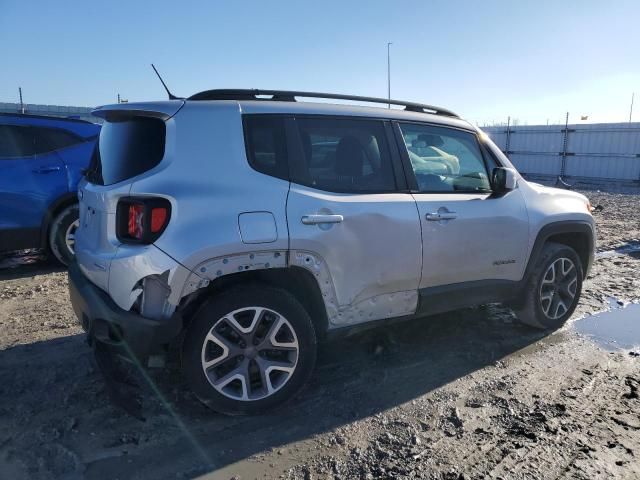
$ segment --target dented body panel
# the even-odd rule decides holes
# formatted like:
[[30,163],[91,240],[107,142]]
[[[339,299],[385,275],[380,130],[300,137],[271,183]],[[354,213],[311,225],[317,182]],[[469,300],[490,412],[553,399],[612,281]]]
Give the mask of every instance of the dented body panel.
[[[407,297],[407,293],[417,293],[421,270],[422,241],[416,203],[410,194],[397,193],[367,194],[358,195],[329,193],[302,186],[292,184],[288,200],[287,207],[292,263],[310,270],[318,278],[331,326],[337,326],[414,313],[418,295]],[[318,215],[340,215],[343,219],[338,223],[304,224],[303,216]]]

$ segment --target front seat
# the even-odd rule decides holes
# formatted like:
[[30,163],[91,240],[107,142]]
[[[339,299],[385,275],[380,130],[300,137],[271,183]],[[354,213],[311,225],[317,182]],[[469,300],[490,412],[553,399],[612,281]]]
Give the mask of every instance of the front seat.
[[355,178],[363,177],[363,168],[366,158],[366,152],[358,139],[352,136],[348,136],[342,138],[339,142],[336,149],[336,157],[335,172],[339,179],[346,179],[347,176],[352,183]]

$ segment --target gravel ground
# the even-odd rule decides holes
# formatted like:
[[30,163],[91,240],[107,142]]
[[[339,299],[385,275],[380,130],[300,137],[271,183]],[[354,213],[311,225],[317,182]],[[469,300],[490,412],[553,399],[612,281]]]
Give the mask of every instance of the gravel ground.
[[[66,272],[31,258],[34,264],[0,270],[0,478],[170,479],[203,476],[225,479],[296,478],[423,478],[446,479],[493,478],[640,478],[640,354],[638,349],[604,350],[596,340],[577,334],[576,327],[584,316],[607,310],[612,304],[640,301],[640,257],[635,253],[608,253],[599,256],[585,285],[582,301],[572,321],[559,332],[546,336],[518,325],[509,310],[493,305],[436,316],[354,336],[321,348],[318,369],[309,386],[285,408],[260,417],[226,417],[208,411],[196,401],[181,382],[177,371],[152,372],[146,387],[141,388],[145,421],[137,420],[113,406],[68,302]],[[640,190],[617,193],[585,191],[594,205],[602,204],[605,208],[597,216],[600,249],[608,250],[640,241]]]

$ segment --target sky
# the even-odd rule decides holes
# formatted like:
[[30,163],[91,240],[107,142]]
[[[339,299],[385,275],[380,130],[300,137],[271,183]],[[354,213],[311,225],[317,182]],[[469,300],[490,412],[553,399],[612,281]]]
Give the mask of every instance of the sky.
[[631,97],[635,90],[634,121],[640,121],[640,0],[484,1],[451,0],[391,1],[368,0],[272,1],[64,1],[0,0],[0,49],[2,56],[0,75],[0,102],[18,102],[18,87],[22,87],[25,103],[91,106],[115,103],[118,94],[131,102],[163,99],[167,97],[149,64],[154,62],[175,95],[186,96],[211,88],[252,88],[304,90],[387,97],[387,41],[391,44],[391,97],[443,106],[480,125],[506,122],[507,116],[521,124],[564,123],[565,112],[570,112],[570,122],[578,122],[583,114],[592,122],[628,121]]

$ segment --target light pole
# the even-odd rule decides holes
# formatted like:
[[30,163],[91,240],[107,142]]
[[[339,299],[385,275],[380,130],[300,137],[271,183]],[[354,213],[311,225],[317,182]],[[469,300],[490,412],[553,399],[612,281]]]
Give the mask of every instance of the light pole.
[[19,87],[19,92],[20,106],[20,110],[21,114],[25,114],[25,110],[23,102],[22,91],[21,87]]
[[390,110],[391,89],[390,70],[390,47],[392,44],[392,42],[388,42],[387,45],[387,57],[388,77],[388,98],[389,102],[388,107]]
[[629,119],[629,123],[633,122],[632,121],[632,117],[634,101],[634,92],[632,92],[631,103],[630,108]]

